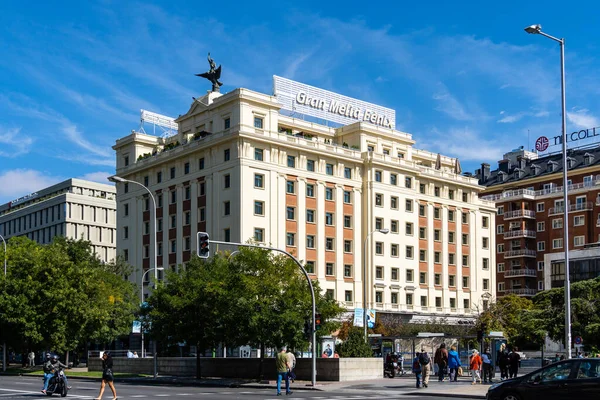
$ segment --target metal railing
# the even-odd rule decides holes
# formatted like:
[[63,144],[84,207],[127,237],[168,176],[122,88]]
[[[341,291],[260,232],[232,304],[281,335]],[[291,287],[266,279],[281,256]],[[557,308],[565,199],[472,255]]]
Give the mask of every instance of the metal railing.
[[[592,202],[581,202],[583,203],[570,204],[569,207],[569,212],[576,211],[585,211],[592,210],[593,208],[594,203]],[[564,206],[560,206],[558,207],[554,207],[549,209],[548,212],[549,215],[562,214],[564,211]]]
[[530,257],[536,257],[536,252],[535,250],[525,249],[520,249],[518,250],[513,250],[507,251],[504,253],[504,257],[506,258],[523,257],[521,256]]
[[534,289],[524,288],[518,289],[515,288],[511,289],[506,289],[504,293],[507,294],[523,295],[528,296],[532,296],[536,294],[538,290]]
[[[485,200],[496,201],[497,200],[523,196],[530,196],[534,197],[546,195],[556,193],[562,193],[563,189],[563,186],[554,186],[549,188],[535,191],[528,189],[522,189],[516,190],[506,191],[502,193],[485,196],[481,198]],[[597,178],[591,181],[568,185],[568,191],[573,191],[594,186],[600,184],[600,178]]]
[[504,238],[512,238],[521,237],[536,238],[536,233],[535,231],[527,230],[517,230],[513,231],[508,231],[504,232]]
[[516,210],[512,211],[508,211],[504,213],[504,218],[505,220],[518,218],[535,218],[536,214],[534,211],[530,210]]
[[537,277],[537,273],[535,270],[531,269],[515,269],[511,270],[506,270],[504,274],[505,277],[515,277],[522,276]]

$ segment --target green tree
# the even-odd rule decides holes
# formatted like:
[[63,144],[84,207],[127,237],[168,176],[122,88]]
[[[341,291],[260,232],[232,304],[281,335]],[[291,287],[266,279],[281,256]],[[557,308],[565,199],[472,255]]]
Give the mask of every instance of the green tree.
[[346,340],[340,344],[336,346],[336,350],[337,350],[340,357],[372,357],[372,350],[369,344],[365,342],[364,337],[364,330],[359,327],[353,327],[348,330],[348,336]]

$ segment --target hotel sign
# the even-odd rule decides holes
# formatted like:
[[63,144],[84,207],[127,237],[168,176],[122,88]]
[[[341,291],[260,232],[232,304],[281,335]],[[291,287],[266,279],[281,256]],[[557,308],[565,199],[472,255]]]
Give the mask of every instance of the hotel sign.
[[290,111],[346,125],[359,121],[367,122],[390,129],[395,128],[395,110],[352,98],[274,75],[273,78],[274,94],[284,109]]
[[14,200],[9,203],[9,208],[11,207],[27,201],[36,198],[38,195],[37,191],[33,193],[29,194]]
[[[591,142],[596,142],[598,139],[592,139],[600,135],[600,128],[595,127],[566,134],[566,139],[567,143],[576,142],[578,143],[576,144],[582,146]],[[536,141],[536,150],[542,152],[548,149],[549,146],[553,146],[562,145],[562,135],[558,135],[550,139],[544,136],[539,137]]]

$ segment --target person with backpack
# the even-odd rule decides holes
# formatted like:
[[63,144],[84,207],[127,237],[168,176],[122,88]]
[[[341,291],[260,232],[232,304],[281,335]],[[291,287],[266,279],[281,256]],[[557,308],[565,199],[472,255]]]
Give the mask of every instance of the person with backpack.
[[441,383],[444,379],[444,375],[446,371],[448,364],[448,352],[445,343],[442,343],[436,351],[434,357],[434,361],[438,368],[438,379]]
[[456,346],[452,345],[448,354],[448,359],[449,377],[451,382],[457,382],[458,370],[461,366],[460,358],[457,350]]
[[422,383],[425,388],[429,387],[428,386],[431,369],[431,361],[429,356],[427,352],[423,347],[419,356],[419,363],[421,367],[422,379]]
[[420,354],[416,352],[416,356],[413,360],[412,371],[415,375],[416,379],[416,387],[419,388],[421,387],[421,383],[422,373],[421,365],[419,361],[419,358]]

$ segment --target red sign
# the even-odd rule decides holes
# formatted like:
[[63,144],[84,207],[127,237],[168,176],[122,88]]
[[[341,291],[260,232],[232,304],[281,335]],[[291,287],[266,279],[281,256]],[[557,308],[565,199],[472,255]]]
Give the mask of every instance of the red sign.
[[535,146],[536,150],[542,152],[546,150],[549,146],[549,139],[543,135],[536,140]]

